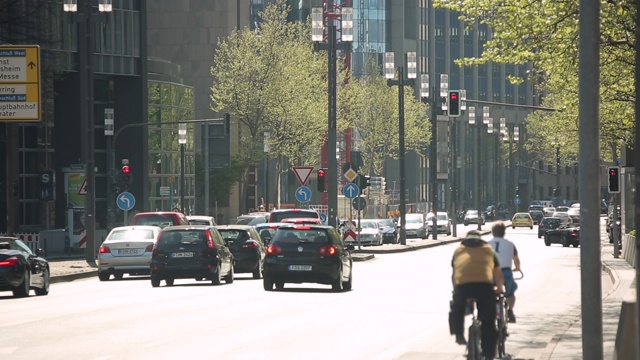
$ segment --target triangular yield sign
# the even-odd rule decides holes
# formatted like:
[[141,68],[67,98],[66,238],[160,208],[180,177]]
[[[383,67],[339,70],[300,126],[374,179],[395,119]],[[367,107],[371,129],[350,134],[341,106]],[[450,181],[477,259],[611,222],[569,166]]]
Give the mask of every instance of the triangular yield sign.
[[78,195],[87,195],[87,180],[85,179],[82,184],[79,190],[78,191]]
[[297,178],[302,186],[306,185],[311,173],[314,169],[314,167],[312,166],[295,166],[294,165],[293,170]]

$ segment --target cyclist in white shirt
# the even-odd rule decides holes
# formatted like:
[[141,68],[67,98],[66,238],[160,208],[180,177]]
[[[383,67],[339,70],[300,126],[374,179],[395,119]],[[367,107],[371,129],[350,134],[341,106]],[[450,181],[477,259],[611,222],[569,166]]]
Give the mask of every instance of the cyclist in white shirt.
[[506,229],[506,225],[502,221],[498,221],[493,224],[491,231],[494,238],[487,242],[492,246],[499,259],[504,279],[505,289],[505,295],[509,307],[508,314],[509,322],[514,323],[517,321],[513,311],[515,304],[515,292],[518,287],[513,277],[513,271],[520,271],[520,261],[516,246],[510,241],[504,238]]

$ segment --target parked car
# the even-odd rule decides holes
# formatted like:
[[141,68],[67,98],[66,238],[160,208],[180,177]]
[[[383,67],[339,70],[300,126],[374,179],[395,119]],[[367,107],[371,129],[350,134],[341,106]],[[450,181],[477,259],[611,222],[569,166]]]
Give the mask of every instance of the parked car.
[[50,286],[50,270],[48,262],[44,257],[44,251],[38,247],[34,255],[31,248],[18,238],[2,236],[0,239],[0,291],[12,291],[14,297],[28,297],[32,288],[38,296],[48,295]]
[[278,209],[271,212],[268,222],[280,222],[284,219],[291,218],[321,218],[318,212],[314,210],[304,209]]
[[212,216],[193,215],[191,216],[187,216],[187,218],[190,224],[195,225],[205,225],[216,226],[217,224],[214,217]]
[[479,221],[481,226],[485,224],[485,220],[483,216],[478,217],[478,210],[475,210],[471,209],[466,211],[463,220],[464,225],[466,226],[472,223],[477,224],[478,224]]
[[[360,226],[361,230],[357,237],[357,241],[352,243],[346,242],[348,244],[358,244],[366,246],[367,245],[373,246],[376,245],[383,245],[383,233],[382,228],[379,222],[373,219],[360,219]],[[358,226],[358,221],[354,221],[355,225]]]
[[[410,213],[405,215],[406,222],[405,226],[406,238],[410,238],[408,237],[427,238],[426,217],[423,213]],[[399,219],[398,224],[399,228],[402,225]]]
[[205,279],[210,280],[213,285],[220,285],[222,277],[229,285],[234,279],[233,255],[229,247],[225,244],[221,235],[215,227],[204,225],[183,225],[166,227],[160,233],[153,249],[150,271],[151,287],[158,287],[163,279],[167,286],[173,286],[175,279],[194,278],[197,282]]
[[578,247],[580,242],[579,239],[579,227],[570,226],[561,226],[555,229],[547,231],[544,235],[544,242],[546,246],[550,246],[550,244],[554,243],[558,243],[563,245],[563,247],[568,247],[571,245],[574,247]]
[[266,247],[264,242],[255,228],[249,225],[228,225],[224,226],[217,226],[216,228],[220,233],[223,239],[230,249],[234,259],[234,273],[252,273],[254,279],[260,279],[262,275],[262,264],[266,251]]
[[515,213],[511,221],[512,228],[521,227],[528,227],[532,230],[534,224],[533,219],[529,213],[527,212],[521,212],[519,213]]
[[[452,225],[451,221],[448,216],[447,212],[437,212],[436,222],[437,228],[437,233],[443,233],[447,235],[451,235],[452,231]],[[433,222],[434,214],[432,213],[427,214],[428,235],[434,233],[433,228]]]
[[153,247],[159,234],[162,229],[158,226],[135,225],[129,226],[117,227],[111,230],[100,247],[97,255],[98,275],[100,281],[108,281],[112,274],[116,280],[122,279],[124,274],[133,275],[149,275]]
[[383,237],[383,244],[396,244],[399,242],[398,233],[398,229],[394,221],[389,218],[384,219],[373,219],[378,222],[381,228]]
[[561,224],[561,219],[556,217],[546,217],[542,219],[542,220],[538,225],[538,238],[541,238],[546,232],[546,231],[554,229],[560,226]]
[[163,228],[169,226],[185,225],[189,225],[189,221],[185,215],[179,212],[160,211],[158,212],[142,212],[135,214],[131,222],[131,225],[142,225],[157,226]]
[[285,283],[317,283],[331,285],[333,291],[352,290],[352,266],[353,262],[350,251],[354,249],[353,245],[346,245],[335,228],[323,225],[290,225],[278,228],[272,241],[267,248],[267,252],[264,262],[263,286],[266,291],[272,291],[275,284],[275,289],[282,289]]
[[539,210],[531,210],[533,211],[529,211],[529,213],[533,219],[534,225],[539,224],[540,221],[545,217],[545,213]]

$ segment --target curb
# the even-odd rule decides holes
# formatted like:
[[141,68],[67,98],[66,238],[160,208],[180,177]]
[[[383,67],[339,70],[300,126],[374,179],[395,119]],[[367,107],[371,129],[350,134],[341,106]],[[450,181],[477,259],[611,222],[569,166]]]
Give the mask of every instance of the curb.
[[69,282],[75,280],[80,279],[97,276],[98,272],[97,270],[93,270],[91,271],[81,272],[72,274],[55,276],[51,276],[50,279],[50,283]]

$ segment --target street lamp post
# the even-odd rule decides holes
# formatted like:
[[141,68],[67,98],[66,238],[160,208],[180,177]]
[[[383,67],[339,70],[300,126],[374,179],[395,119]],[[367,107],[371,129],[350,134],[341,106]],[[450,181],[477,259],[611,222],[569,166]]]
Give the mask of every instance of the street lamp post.
[[266,131],[268,132],[264,132],[264,142],[265,164],[265,211],[269,211],[269,163],[270,141],[270,132]]
[[412,84],[417,75],[416,52],[408,52],[406,56],[407,68],[407,74],[408,80],[404,80],[404,66],[398,67],[398,80],[394,80],[395,76],[395,54],[392,52],[385,52],[385,76],[388,86],[398,85],[399,119],[399,169],[400,203],[399,207],[400,215],[400,243],[406,246],[406,204],[405,193],[406,189],[405,176],[405,153],[404,104],[404,86]]
[[[342,42],[339,45],[336,40],[336,27],[331,18],[327,26],[327,36],[328,44],[321,43],[324,39],[324,16],[322,7],[313,7],[311,16],[312,18],[312,38],[315,50],[328,50],[328,122],[327,147],[327,154],[328,194],[327,198],[328,212],[328,226],[337,227],[338,185],[338,163],[336,157],[337,123],[337,64],[337,50],[350,50],[350,41],[353,41],[353,9],[350,7],[341,7],[341,26],[342,34],[341,38]],[[331,14],[330,15],[337,16],[337,14]]]
[[[437,124],[438,106],[441,106],[442,110],[448,110],[447,102],[442,100],[448,96],[449,85],[448,78],[448,74],[440,74],[440,93],[437,97],[435,90],[430,88],[430,78],[429,74],[421,74],[420,95],[421,101],[429,103],[431,114],[431,139],[429,159],[429,187],[431,194],[431,210],[436,216],[433,218],[435,230],[437,227],[438,190],[437,185]],[[437,230],[433,234],[433,239],[437,241]],[[437,103],[439,99],[440,104]]]
[[[92,58],[93,54],[94,18],[92,1],[88,0],[83,1],[79,12],[78,9],[78,0],[63,0],[63,11],[78,15],[74,20],[78,25],[77,29],[78,43],[78,62],[80,103],[81,129],[81,145],[82,159],[85,164],[86,194],[85,203],[85,215],[86,247],[85,256],[88,264],[95,265],[96,248],[95,227],[95,186],[94,143],[95,129],[94,116],[93,63]],[[100,14],[110,13],[112,9],[112,0],[98,0],[98,10]]]
[[181,162],[180,185],[180,204],[181,212],[185,214],[185,151],[185,146],[187,142],[187,123],[179,123],[178,138],[180,146]]

